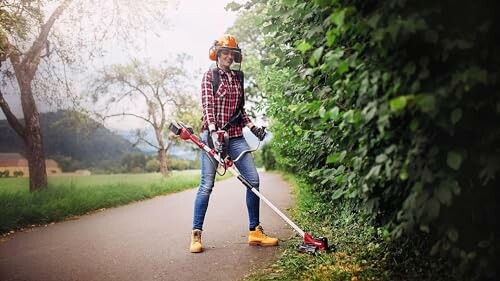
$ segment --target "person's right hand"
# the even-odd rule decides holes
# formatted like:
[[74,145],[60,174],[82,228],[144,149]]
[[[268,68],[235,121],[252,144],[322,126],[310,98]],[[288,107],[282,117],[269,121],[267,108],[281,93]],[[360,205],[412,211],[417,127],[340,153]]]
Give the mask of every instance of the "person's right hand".
[[213,130],[212,132],[211,130],[210,136],[211,136],[214,147],[215,150],[216,148],[216,150],[220,147],[220,143],[218,139],[218,136],[217,131]]

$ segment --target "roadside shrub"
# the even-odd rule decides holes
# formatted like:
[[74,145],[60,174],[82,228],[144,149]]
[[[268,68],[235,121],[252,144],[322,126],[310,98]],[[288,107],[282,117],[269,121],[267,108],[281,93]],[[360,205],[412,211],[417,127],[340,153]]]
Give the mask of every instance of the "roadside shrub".
[[[467,1],[306,1],[265,1],[267,19],[261,26],[269,40],[267,50],[275,60],[274,65],[264,67],[258,82],[262,89],[269,94],[268,114],[273,118],[273,151],[280,166],[307,179],[312,191],[320,195],[318,200],[326,209],[346,199],[355,200],[371,217],[374,224],[382,227],[385,238],[402,243],[413,240],[415,245],[427,245],[422,254],[440,256],[449,262],[449,270],[465,280],[496,280],[499,245],[496,219],[500,180],[500,78],[500,54],[496,51],[500,46],[500,22],[494,11],[500,10],[500,2],[491,0],[475,3]],[[427,263],[413,265],[432,271]],[[413,250],[406,247],[401,257]]]
[[147,161],[145,169],[148,172],[159,172],[160,170],[160,163],[158,159],[151,159]]
[[0,171],[0,178],[5,178],[9,177],[10,173],[10,171],[8,170],[3,170],[5,171]]
[[262,148],[262,152],[261,156],[263,164],[266,170],[274,170],[277,168],[276,165],[276,161],[275,157],[271,148],[272,143],[266,143]]

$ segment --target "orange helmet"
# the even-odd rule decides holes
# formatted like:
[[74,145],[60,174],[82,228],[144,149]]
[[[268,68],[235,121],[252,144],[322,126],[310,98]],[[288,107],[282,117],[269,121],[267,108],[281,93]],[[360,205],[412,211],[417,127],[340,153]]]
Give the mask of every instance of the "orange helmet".
[[231,50],[235,52],[234,61],[237,63],[241,63],[242,59],[241,50],[238,45],[238,43],[235,36],[228,34],[226,34],[214,42],[214,44],[209,50],[209,59],[216,62],[219,51],[226,49],[227,50]]

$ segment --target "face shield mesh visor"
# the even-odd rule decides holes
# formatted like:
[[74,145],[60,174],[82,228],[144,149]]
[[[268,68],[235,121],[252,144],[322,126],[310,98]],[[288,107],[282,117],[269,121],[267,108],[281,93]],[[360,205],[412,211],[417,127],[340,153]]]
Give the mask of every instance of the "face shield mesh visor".
[[218,52],[218,56],[223,55],[225,56],[232,55],[234,62],[239,63],[241,63],[242,59],[241,49],[237,48],[219,48],[217,54]]

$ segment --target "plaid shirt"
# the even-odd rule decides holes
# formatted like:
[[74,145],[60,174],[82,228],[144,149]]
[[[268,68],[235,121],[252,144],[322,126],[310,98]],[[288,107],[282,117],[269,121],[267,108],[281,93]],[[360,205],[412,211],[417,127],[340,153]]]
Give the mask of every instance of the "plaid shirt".
[[[212,79],[212,70],[210,70],[204,74],[201,85],[202,93],[203,121],[203,130],[208,130],[208,124],[211,123],[216,124],[216,128],[221,128],[228,123],[236,110],[240,107],[241,99],[241,95],[243,95],[243,90],[236,74],[232,71],[228,73],[218,68],[220,79],[219,88],[217,92],[213,94]],[[230,138],[242,136],[242,128],[247,124],[251,122],[243,107],[242,114],[242,124],[237,124],[230,127],[228,133]]]

